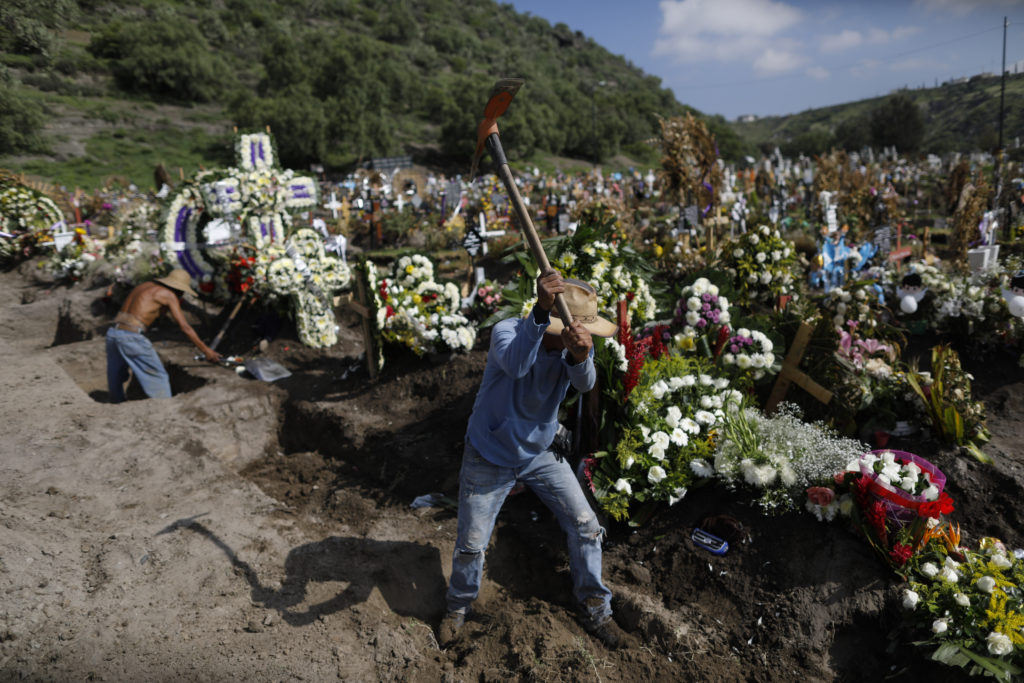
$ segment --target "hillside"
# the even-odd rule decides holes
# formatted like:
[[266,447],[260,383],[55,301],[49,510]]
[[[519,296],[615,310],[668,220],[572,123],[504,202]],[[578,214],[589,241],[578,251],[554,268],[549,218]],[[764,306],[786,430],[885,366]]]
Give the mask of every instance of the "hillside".
[[662,83],[578,32],[488,0],[317,1],[229,0],[208,4],[179,1],[118,3],[89,0],[50,0],[38,4],[19,0],[0,9],[0,55],[0,164],[73,184],[96,184],[96,178],[116,173],[148,185],[157,162],[189,171],[231,159],[228,141],[232,126],[273,129],[283,163],[299,169],[316,162],[334,170],[374,157],[410,153],[427,163],[466,162],[472,152],[473,132],[491,86],[498,77],[517,75],[527,83],[503,121],[508,155],[521,160],[539,153],[602,161],[618,154],[650,159],[649,139],[657,132],[657,119],[684,111]]
[[[899,134],[891,140],[901,151],[942,154],[952,152],[992,151],[998,145],[1000,78],[977,76],[964,82],[944,84],[938,87],[899,91],[890,95],[804,111],[793,115],[764,117],[748,122],[731,122],[730,126],[747,146],[769,150],[777,146],[786,154],[816,154],[835,146],[851,150],[882,142],[872,124],[891,134],[899,128],[898,122],[883,110],[887,103],[910,100],[916,106],[919,116],[916,133],[908,131],[908,144],[899,144]],[[1024,138],[1024,74],[1007,76],[1004,109],[1004,148],[1015,147],[1015,138]]]

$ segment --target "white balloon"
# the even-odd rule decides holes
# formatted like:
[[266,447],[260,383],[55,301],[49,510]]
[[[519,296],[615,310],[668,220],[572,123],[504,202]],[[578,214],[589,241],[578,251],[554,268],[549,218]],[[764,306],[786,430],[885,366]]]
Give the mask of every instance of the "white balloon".
[[918,305],[917,301],[913,295],[907,295],[902,298],[900,305],[901,310],[905,313],[911,314],[917,311]]
[[1011,314],[1017,317],[1024,317],[1024,296],[1015,296],[1008,301],[1008,307]]

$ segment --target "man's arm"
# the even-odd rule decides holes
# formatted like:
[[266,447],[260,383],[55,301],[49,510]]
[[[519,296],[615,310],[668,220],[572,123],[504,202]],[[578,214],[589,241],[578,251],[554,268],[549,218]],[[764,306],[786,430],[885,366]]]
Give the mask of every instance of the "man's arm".
[[570,380],[574,388],[581,392],[586,392],[591,390],[596,382],[596,369],[592,358],[593,354],[593,341],[590,331],[576,319],[571,325],[563,329],[561,336],[566,348],[566,361],[569,367]]
[[163,290],[157,294],[157,300],[168,307],[172,318],[186,336],[204,355],[209,362],[220,362],[221,356],[202,341],[194,330],[189,324],[185,318],[178,298],[174,293],[168,290]]
[[556,293],[565,292],[561,276],[557,271],[550,269],[537,278],[538,301],[530,315],[513,329],[508,329],[504,326],[497,326],[492,334],[491,355],[507,375],[516,378],[524,377],[536,361],[545,329],[550,321],[549,315],[554,303]]

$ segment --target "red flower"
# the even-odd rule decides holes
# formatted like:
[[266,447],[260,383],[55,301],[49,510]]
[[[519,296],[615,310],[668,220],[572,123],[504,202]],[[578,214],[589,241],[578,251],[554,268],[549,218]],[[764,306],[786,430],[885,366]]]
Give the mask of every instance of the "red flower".
[[583,459],[583,470],[588,485],[592,493],[595,491],[592,479],[593,471],[597,462],[595,457],[587,457]]
[[832,488],[824,487],[811,487],[807,489],[808,499],[813,503],[820,506],[828,506],[834,499],[835,493]]
[[882,503],[878,500],[874,501],[864,509],[865,516],[869,524],[875,531],[879,539],[885,544],[887,537],[886,524],[886,516],[885,509]]
[[937,518],[944,514],[948,515],[953,512],[954,508],[953,499],[947,493],[943,491],[938,500],[920,504],[918,508],[918,515],[922,517]]
[[389,318],[395,315],[395,313],[393,308],[390,304],[386,306],[386,318]]
[[633,301],[635,297],[635,293],[632,291],[630,291],[625,294],[627,301]]
[[913,552],[912,547],[906,544],[902,544],[897,542],[889,553],[889,557],[896,566],[901,567],[909,560]]

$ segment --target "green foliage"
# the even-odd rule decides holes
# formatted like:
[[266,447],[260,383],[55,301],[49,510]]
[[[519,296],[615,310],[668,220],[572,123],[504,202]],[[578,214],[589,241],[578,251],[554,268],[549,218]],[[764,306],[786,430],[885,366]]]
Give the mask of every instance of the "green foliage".
[[[184,103],[224,103],[226,115],[209,121],[222,125],[274,129],[284,163],[302,168],[314,161],[339,166],[378,156],[408,153],[412,145],[428,148],[436,161],[465,164],[473,153],[476,127],[492,85],[498,76],[517,75],[528,83],[501,121],[505,147],[510,159],[527,159],[534,155],[558,155],[602,162],[624,153],[645,164],[656,160],[648,142],[657,132],[659,118],[676,115],[683,109],[659,81],[565,25],[553,26],[542,18],[517,13],[512,5],[483,0],[322,1],[314,3],[285,3],[280,0],[227,0],[220,4],[173,1],[111,4],[90,0],[11,0],[0,7],[2,62],[33,73],[33,89],[87,99],[103,97],[110,82],[129,96]],[[742,144],[721,119],[716,122],[724,148],[733,150]],[[70,30],[68,43],[42,45],[43,39]]]
[[307,83],[288,87],[270,97],[260,98],[243,95],[232,103],[231,109],[238,127],[256,129],[268,124],[274,134],[280,161],[285,168],[304,168],[311,160],[322,159],[326,148],[327,116],[322,102],[313,96]]
[[74,4],[68,0],[5,0],[0,6],[0,52],[49,57],[54,49],[55,41],[48,29],[57,25],[60,21],[73,19]]
[[922,117],[918,106],[913,99],[904,93],[898,93],[888,98],[872,111],[869,121],[872,142],[879,147],[895,145],[898,150],[905,152],[916,152],[920,147],[923,137]]
[[816,124],[780,147],[780,151],[787,156],[794,157],[801,155],[810,156],[817,156],[828,152],[836,142],[835,136],[826,128]]
[[169,9],[161,9],[144,18],[112,22],[92,38],[87,48],[91,54],[109,61],[113,75],[122,89],[132,92],[140,92],[192,102],[205,102],[216,98],[225,82],[225,77],[229,71],[227,64],[215,53],[198,27]]
[[0,65],[0,154],[40,151],[44,150],[44,143],[39,134],[44,118],[41,105],[27,95],[19,83],[5,66]]
[[[835,144],[850,151],[872,145],[895,144],[900,152],[941,154],[956,151],[965,153],[980,150],[990,150],[998,141],[1000,78],[976,76],[965,82],[944,84],[938,87],[903,91],[893,95],[809,110],[793,115],[765,117],[749,122],[731,122],[730,125],[744,142],[767,152],[791,142],[815,126],[831,132],[835,137]],[[1024,74],[1007,74],[1005,92],[1005,130],[1020,130],[1024,125]],[[896,128],[879,128],[879,138],[875,139],[871,124],[873,118],[880,126],[887,118]],[[898,118],[900,109],[910,118],[905,121]],[[916,112],[908,104],[916,106]]]
[[870,145],[870,128],[865,117],[855,116],[843,120],[838,123],[835,130],[835,141],[836,145],[847,151],[858,151]]
[[991,463],[992,459],[980,450],[980,445],[988,441],[990,435],[984,424],[985,413],[983,404],[971,400],[969,377],[961,368],[958,354],[947,345],[940,345],[932,348],[932,373],[930,386],[924,377],[915,372],[908,373],[907,378],[913,390],[928,408],[933,427],[941,436],[954,443],[963,446],[978,460],[985,463]]

